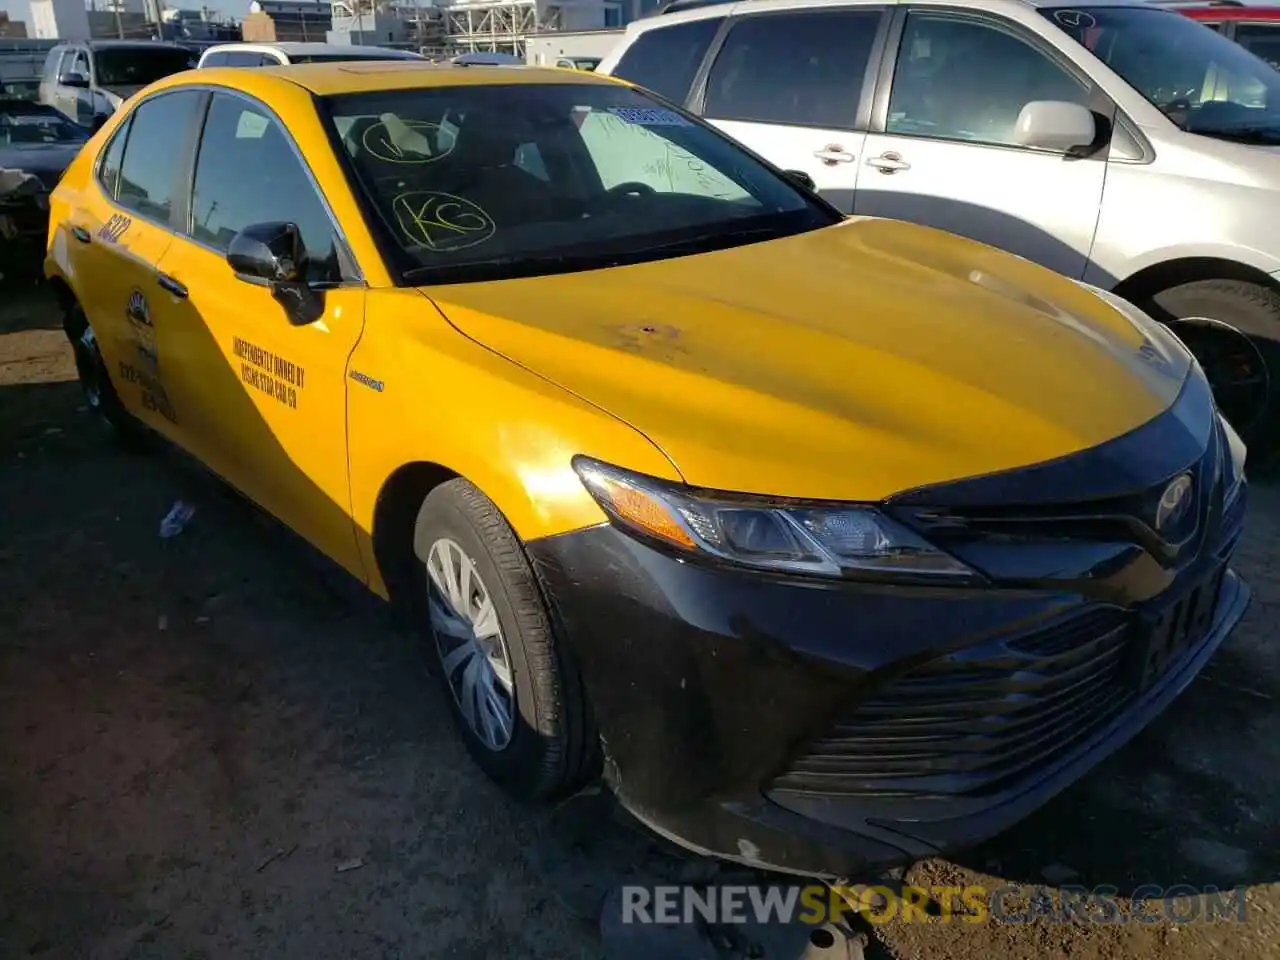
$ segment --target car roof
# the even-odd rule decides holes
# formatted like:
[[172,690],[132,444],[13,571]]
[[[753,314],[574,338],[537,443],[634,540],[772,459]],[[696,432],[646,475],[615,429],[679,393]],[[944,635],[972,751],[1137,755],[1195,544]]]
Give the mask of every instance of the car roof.
[[[631,22],[627,29],[633,32],[645,30],[666,24],[705,18],[723,17],[730,13],[741,14],[779,9],[806,9],[834,5],[845,6],[865,4],[879,6],[913,3],[919,0],[677,0],[667,7],[661,7],[653,13]],[[989,9],[1004,3],[1034,8],[1065,6],[1070,0],[987,0],[981,3],[970,0],[931,0],[939,5],[980,9]],[[1128,6],[1154,6],[1147,0],[1087,0],[1084,6],[1095,7]]]
[[221,52],[274,50],[283,53],[287,56],[313,54],[317,55],[368,54],[384,54],[391,58],[417,59],[421,56],[415,52],[369,45],[334,44],[315,42],[232,42],[219,44],[207,48],[203,53]]
[[69,41],[60,45],[71,46],[82,46],[94,49],[158,49],[181,50],[185,49],[178,44],[169,41],[147,40],[130,40],[110,39],[100,40],[96,39],[83,41]]
[[215,83],[235,88],[260,78],[271,78],[289,82],[320,96],[397,90],[482,85],[593,83],[598,84],[616,84],[620,81],[590,73],[572,73],[560,69],[519,66],[469,66],[450,63],[434,63],[424,60],[404,61],[344,61],[260,67],[248,72],[242,69],[218,67],[180,75],[171,85]]

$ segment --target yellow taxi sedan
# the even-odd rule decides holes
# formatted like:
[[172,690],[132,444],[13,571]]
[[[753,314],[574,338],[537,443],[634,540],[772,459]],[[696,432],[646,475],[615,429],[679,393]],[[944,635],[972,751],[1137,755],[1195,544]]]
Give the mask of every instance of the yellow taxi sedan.
[[460,733],[480,767],[520,798],[554,798],[602,774],[629,811],[688,848],[747,863],[835,877],[972,843],[1023,817],[1133,735],[1187,686],[1240,618],[1250,593],[1228,565],[1244,522],[1244,448],[1218,414],[1202,372],[1175,337],[1128,304],[985,246],[902,222],[845,218],[818,197],[697,119],[624,83],[585,72],[453,65],[348,63],[177,74],[142,91],[91,140],[54,192],[46,272],[61,300],[88,400],[128,440],[158,435],[189,453],[424,628]]

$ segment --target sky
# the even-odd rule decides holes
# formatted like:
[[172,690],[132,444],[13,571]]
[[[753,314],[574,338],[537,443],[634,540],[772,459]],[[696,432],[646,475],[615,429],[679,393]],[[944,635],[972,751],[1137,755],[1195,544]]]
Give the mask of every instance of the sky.
[[[249,0],[206,0],[202,3],[191,0],[189,3],[169,3],[168,6],[178,6],[195,9],[207,3],[209,7],[229,16],[238,18],[242,17],[247,13]],[[28,0],[0,0],[0,10],[6,10],[12,20],[22,20],[30,24],[29,7]]]

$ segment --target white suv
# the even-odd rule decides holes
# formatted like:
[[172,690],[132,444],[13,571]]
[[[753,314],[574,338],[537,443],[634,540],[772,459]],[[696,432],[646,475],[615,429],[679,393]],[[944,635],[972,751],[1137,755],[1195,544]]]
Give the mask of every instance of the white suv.
[[212,45],[203,52],[197,66],[203,68],[227,66],[240,67],[274,66],[295,63],[330,62],[358,60],[424,59],[420,54],[404,50],[371,46],[331,44],[314,42],[242,43]]
[[[1029,2],[1025,0],[751,0],[717,3],[698,0],[699,5],[635,21],[598,68],[685,105],[784,170],[806,172],[821,193],[847,213],[897,218],[938,227],[1004,248],[1133,301],[1175,327],[1201,359],[1225,413],[1252,441],[1275,441],[1280,431],[1280,73],[1229,40],[1172,10],[1144,2]],[[636,175],[667,176],[666,166]]]

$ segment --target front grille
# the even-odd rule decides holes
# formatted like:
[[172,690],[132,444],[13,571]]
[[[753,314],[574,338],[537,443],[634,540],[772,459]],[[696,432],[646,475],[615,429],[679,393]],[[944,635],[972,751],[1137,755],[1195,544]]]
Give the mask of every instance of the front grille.
[[[1142,635],[1139,618],[1114,608],[1096,608],[1036,632],[959,651],[929,661],[884,684],[836,723],[831,733],[811,743],[772,785],[774,791],[825,797],[979,797],[1003,791],[1080,746],[1127,707],[1142,686],[1135,676],[1135,640]],[[1203,637],[1206,628],[1196,626],[1199,636],[1182,635],[1161,669],[1166,671]],[[1191,622],[1174,608],[1172,622]],[[1214,591],[1221,580],[1220,573],[1212,581]],[[1189,596],[1177,606],[1194,602]]]

